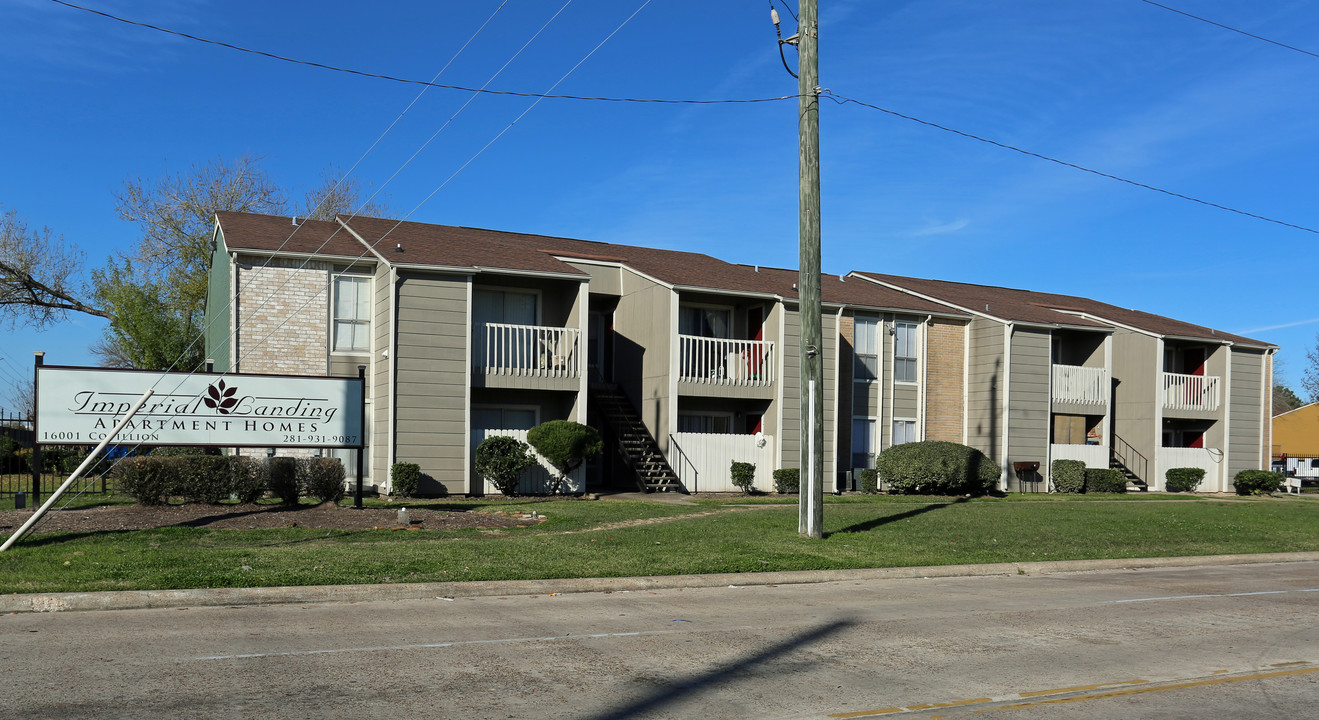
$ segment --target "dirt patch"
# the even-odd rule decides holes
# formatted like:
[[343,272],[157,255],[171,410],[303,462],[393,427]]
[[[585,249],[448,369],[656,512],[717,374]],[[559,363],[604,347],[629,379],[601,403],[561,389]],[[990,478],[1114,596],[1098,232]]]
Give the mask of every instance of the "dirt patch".
[[[88,532],[149,529],[163,527],[199,527],[223,529],[265,529],[295,527],[318,529],[361,530],[380,529],[414,529],[437,530],[472,528],[497,528],[535,525],[540,519],[483,512],[457,512],[408,509],[407,528],[398,520],[398,510],[393,508],[369,508],[357,509],[325,503],[313,506],[253,505],[172,505],[157,507],[134,505],[50,511],[33,531],[38,533],[61,532]],[[32,515],[32,510],[0,511],[0,537],[9,535]]]

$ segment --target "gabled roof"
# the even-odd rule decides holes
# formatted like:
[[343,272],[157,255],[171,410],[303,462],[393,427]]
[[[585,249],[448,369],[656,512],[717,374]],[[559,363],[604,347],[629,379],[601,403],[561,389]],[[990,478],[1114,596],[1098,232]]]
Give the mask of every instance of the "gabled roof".
[[[942,303],[926,300],[913,295],[855,278],[848,281],[837,275],[823,274],[821,280],[821,296],[824,303],[879,310],[901,311],[946,316],[969,317],[966,313]],[[799,291],[797,286],[799,275],[798,270],[739,265],[743,269],[752,271],[762,287],[786,299],[798,299]]]
[[344,231],[336,221],[299,220],[297,224],[289,217],[222,211],[216,213],[216,219],[223,233],[226,247],[231,250],[243,250],[262,253],[315,254],[339,257],[355,258],[363,254],[364,248],[351,234]]
[[1268,343],[1145,312],[1122,308],[1088,298],[992,286],[870,273],[854,273],[882,282],[1004,320],[1024,323],[1101,329],[1111,329],[1115,324],[1157,335],[1204,340],[1212,342],[1228,342],[1265,348],[1276,347]]

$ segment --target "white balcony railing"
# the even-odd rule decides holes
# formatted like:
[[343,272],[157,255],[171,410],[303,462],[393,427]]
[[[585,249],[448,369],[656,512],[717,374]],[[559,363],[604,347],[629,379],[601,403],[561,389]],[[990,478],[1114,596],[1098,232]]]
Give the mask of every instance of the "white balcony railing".
[[474,359],[477,370],[489,375],[547,378],[580,378],[580,329],[568,328],[489,323],[477,327],[475,334],[476,344]]
[[738,340],[679,335],[680,348],[679,359],[679,380],[702,385],[744,387],[769,387],[775,379],[774,343],[766,341]]
[[1220,403],[1220,380],[1219,376],[1193,375],[1165,372],[1163,378],[1164,408],[1171,410],[1184,410],[1217,411]]
[[1052,365],[1052,399],[1057,402],[1106,406],[1109,398],[1109,375],[1106,368],[1085,367],[1056,364]]

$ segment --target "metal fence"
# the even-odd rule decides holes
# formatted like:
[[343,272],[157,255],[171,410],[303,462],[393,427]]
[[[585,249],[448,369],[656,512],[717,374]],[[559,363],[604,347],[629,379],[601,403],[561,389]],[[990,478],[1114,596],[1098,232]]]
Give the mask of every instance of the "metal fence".
[[[23,491],[31,505],[55,490],[83,460],[94,446],[43,446],[40,450],[41,475],[34,477],[32,470],[33,459],[36,454],[34,424],[31,418],[0,411],[0,496],[12,496]],[[74,492],[101,494],[113,491],[112,484],[105,473],[116,458],[115,448],[110,447],[104,460],[97,462],[77,485]]]

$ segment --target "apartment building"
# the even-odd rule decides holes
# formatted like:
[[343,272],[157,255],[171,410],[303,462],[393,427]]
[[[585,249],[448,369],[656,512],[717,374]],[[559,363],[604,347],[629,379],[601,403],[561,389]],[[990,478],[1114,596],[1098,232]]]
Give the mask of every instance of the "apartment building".
[[[574,473],[569,489],[630,484],[650,490],[728,491],[730,459],[756,463],[756,488],[772,488],[772,471],[800,464],[801,397],[797,271],[729,263],[704,254],[461,227],[341,217],[329,222],[229,212],[217,214],[207,307],[207,352],[222,372],[352,376],[365,367],[370,431],[366,484],[386,489],[393,462],[416,462],[423,468],[422,493],[485,494],[494,490],[471,469],[474,448],[495,433],[524,438],[528,429],[549,419],[575,420],[599,428],[606,441],[606,455]],[[1134,480],[1159,490],[1163,468],[1200,462],[1215,473],[1207,485],[1224,490],[1236,468],[1267,467],[1267,386],[1273,348],[1266,344],[1080,298],[864,273],[822,278],[826,468],[840,490],[885,447],[914,440],[943,439],[977,446],[1006,466],[1005,488],[1046,490],[1048,461],[1065,456],[1103,467],[1120,458]],[[531,493],[548,487],[548,469],[529,471],[520,489]],[[1040,471],[1016,470],[1017,462],[1039,462]]]

